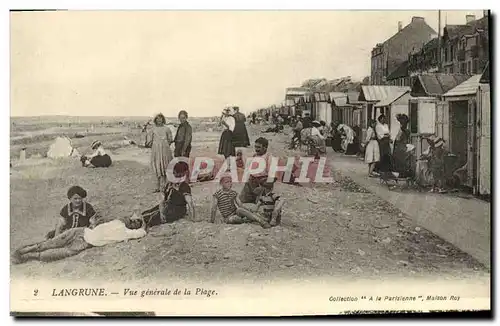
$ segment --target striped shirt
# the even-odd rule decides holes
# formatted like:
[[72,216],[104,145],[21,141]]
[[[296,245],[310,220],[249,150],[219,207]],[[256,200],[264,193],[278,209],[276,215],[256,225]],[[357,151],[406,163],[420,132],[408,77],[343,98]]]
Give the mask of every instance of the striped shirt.
[[235,202],[238,195],[237,192],[231,189],[229,190],[220,189],[215,192],[214,196],[217,200],[217,206],[223,218],[227,218],[230,216],[235,214],[237,209]]
[[281,197],[271,192],[269,193],[260,195],[258,199],[258,203],[260,204],[260,208],[262,209],[263,215],[267,218],[271,218],[277,201],[277,200]]

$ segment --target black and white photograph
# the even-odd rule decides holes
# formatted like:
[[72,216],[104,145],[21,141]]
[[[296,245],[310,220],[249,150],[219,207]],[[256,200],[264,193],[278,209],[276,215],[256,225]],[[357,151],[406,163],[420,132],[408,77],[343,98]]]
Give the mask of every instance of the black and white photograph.
[[495,11],[485,10],[125,10],[60,10],[10,10],[10,310],[14,316],[86,316],[285,316],[362,314],[372,312],[490,311],[491,291],[491,81],[493,40],[489,33]]

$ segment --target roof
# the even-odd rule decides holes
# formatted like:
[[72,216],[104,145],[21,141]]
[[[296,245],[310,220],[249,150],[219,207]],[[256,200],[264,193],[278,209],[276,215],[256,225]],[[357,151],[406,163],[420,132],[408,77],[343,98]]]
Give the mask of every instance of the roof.
[[361,92],[355,91],[348,91],[347,93],[348,99],[348,103],[353,104],[358,102],[359,94]]
[[486,83],[484,84],[490,83],[490,71],[489,62],[488,62],[485,67],[481,76],[480,83]]
[[446,97],[461,96],[472,95],[476,94],[479,84],[481,77],[480,73],[471,77],[457,86],[450,90],[442,96]]
[[407,77],[408,75],[408,65],[409,67],[408,60],[406,61],[405,61],[394,70],[386,79],[389,80],[397,79],[403,77]]
[[425,92],[429,96],[440,96],[442,95],[466,80],[470,77],[469,75],[455,74],[433,73],[435,74],[429,74],[419,75],[417,79],[421,84]]
[[376,102],[381,101],[398,93],[403,90],[410,90],[410,87],[393,86],[381,85],[363,85],[360,93],[358,99],[360,101]]
[[447,37],[449,39],[453,39],[468,34],[473,34],[478,29],[488,30],[489,24],[488,17],[483,17],[481,18],[470,22],[470,23],[462,25],[446,25],[444,29],[444,33],[443,37]]
[[426,23],[424,19],[413,19],[418,17],[413,17],[411,22],[391,37],[383,43],[385,44],[389,43],[395,40],[399,35],[403,35],[403,34],[410,37],[414,36],[416,34],[423,34],[427,33],[432,34],[437,34],[435,30]]
[[330,92],[330,98],[333,103],[337,106],[347,106],[348,99],[348,95],[347,93],[337,92]]
[[391,94],[391,95],[387,97],[383,100],[379,102],[374,106],[376,107],[382,107],[391,105],[393,102],[397,100],[404,95],[410,92],[409,88],[408,90],[400,90]]
[[290,87],[286,89],[286,95],[303,95],[308,92],[309,92],[309,90],[308,88],[300,87]]

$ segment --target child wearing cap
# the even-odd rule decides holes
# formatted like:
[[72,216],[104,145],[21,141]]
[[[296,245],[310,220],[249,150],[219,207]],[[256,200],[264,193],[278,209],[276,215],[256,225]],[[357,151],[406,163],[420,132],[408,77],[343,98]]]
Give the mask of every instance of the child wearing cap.
[[69,229],[79,227],[88,227],[96,223],[97,214],[92,205],[86,202],[87,192],[86,190],[79,186],[71,186],[67,192],[67,197],[69,201],[60,211],[60,215],[55,229],[49,232],[46,236],[47,239],[52,238]]

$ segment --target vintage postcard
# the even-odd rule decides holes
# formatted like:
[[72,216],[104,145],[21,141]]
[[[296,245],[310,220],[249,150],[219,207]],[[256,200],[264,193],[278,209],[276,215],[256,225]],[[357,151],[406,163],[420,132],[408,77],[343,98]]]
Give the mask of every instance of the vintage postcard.
[[490,78],[492,42],[489,10],[365,11],[132,11],[10,11],[10,214],[11,314],[15,316],[119,316],[285,316],[491,310],[490,229],[491,207],[491,101]]

